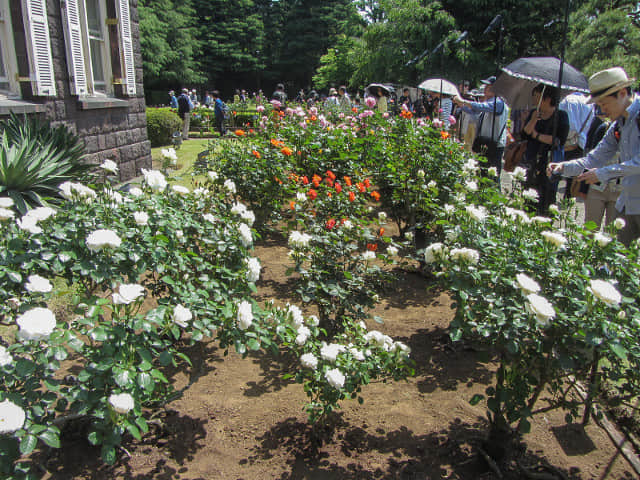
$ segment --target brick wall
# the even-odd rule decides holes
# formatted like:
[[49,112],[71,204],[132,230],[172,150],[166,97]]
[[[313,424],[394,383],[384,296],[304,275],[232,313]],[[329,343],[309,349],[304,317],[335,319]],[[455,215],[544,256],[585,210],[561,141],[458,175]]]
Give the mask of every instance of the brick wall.
[[66,54],[60,0],[47,0],[49,27],[57,94],[56,98],[46,99],[35,97],[29,101],[44,104],[46,108],[45,116],[55,125],[64,124],[81,138],[85,146],[87,163],[99,165],[105,159],[115,160],[119,165],[120,180],[125,181],[140,174],[140,168],[151,168],[151,148],[147,137],[141,51],[139,33],[137,5],[139,0],[130,0],[131,28],[136,68],[136,97],[119,97],[107,108],[86,108],[88,104],[79,101],[77,96],[72,96],[70,92],[69,74],[66,63]]

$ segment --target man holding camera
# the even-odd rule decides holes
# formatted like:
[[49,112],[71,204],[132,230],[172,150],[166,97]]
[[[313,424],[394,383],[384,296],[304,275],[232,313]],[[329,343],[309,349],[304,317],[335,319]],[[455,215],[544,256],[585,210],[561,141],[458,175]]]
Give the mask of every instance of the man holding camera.
[[[589,80],[590,97],[588,101],[597,104],[605,115],[613,121],[601,142],[586,157],[562,163],[550,163],[546,174],[574,177],[589,184],[605,183],[613,179],[619,179],[622,190],[616,204],[616,208],[625,221],[625,226],[618,233],[618,240],[627,246],[635,239],[640,237],[640,99],[632,93],[631,86],[636,79],[629,79],[625,71],[618,66],[594,74]],[[619,163],[609,164],[610,159],[619,152]]]

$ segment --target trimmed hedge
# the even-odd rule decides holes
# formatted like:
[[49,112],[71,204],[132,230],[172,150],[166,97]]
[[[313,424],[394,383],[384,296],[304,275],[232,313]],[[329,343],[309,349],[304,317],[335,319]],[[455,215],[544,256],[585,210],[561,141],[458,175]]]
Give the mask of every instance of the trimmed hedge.
[[148,138],[149,138],[152,147],[156,147],[168,145],[172,144],[172,135],[176,132],[180,132],[182,127],[182,120],[174,111],[169,108],[146,108]]

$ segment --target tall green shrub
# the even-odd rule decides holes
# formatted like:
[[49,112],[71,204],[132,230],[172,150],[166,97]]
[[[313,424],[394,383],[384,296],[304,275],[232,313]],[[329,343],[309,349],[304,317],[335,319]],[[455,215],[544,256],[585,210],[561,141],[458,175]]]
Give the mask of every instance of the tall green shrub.
[[167,108],[149,108],[146,110],[147,120],[147,126],[148,136],[152,147],[164,146],[171,144],[173,133],[181,131],[182,119],[173,111]]

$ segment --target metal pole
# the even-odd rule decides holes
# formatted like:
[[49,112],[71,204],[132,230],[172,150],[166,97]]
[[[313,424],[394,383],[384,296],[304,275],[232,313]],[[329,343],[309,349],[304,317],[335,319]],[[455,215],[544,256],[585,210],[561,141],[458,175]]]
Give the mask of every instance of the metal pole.
[[557,115],[557,111],[561,94],[563,74],[565,55],[569,16],[571,7],[571,0],[567,0],[565,12],[561,50],[560,63],[558,79],[558,89],[556,93],[556,109],[554,112],[552,143],[552,148],[555,146],[558,123]]

